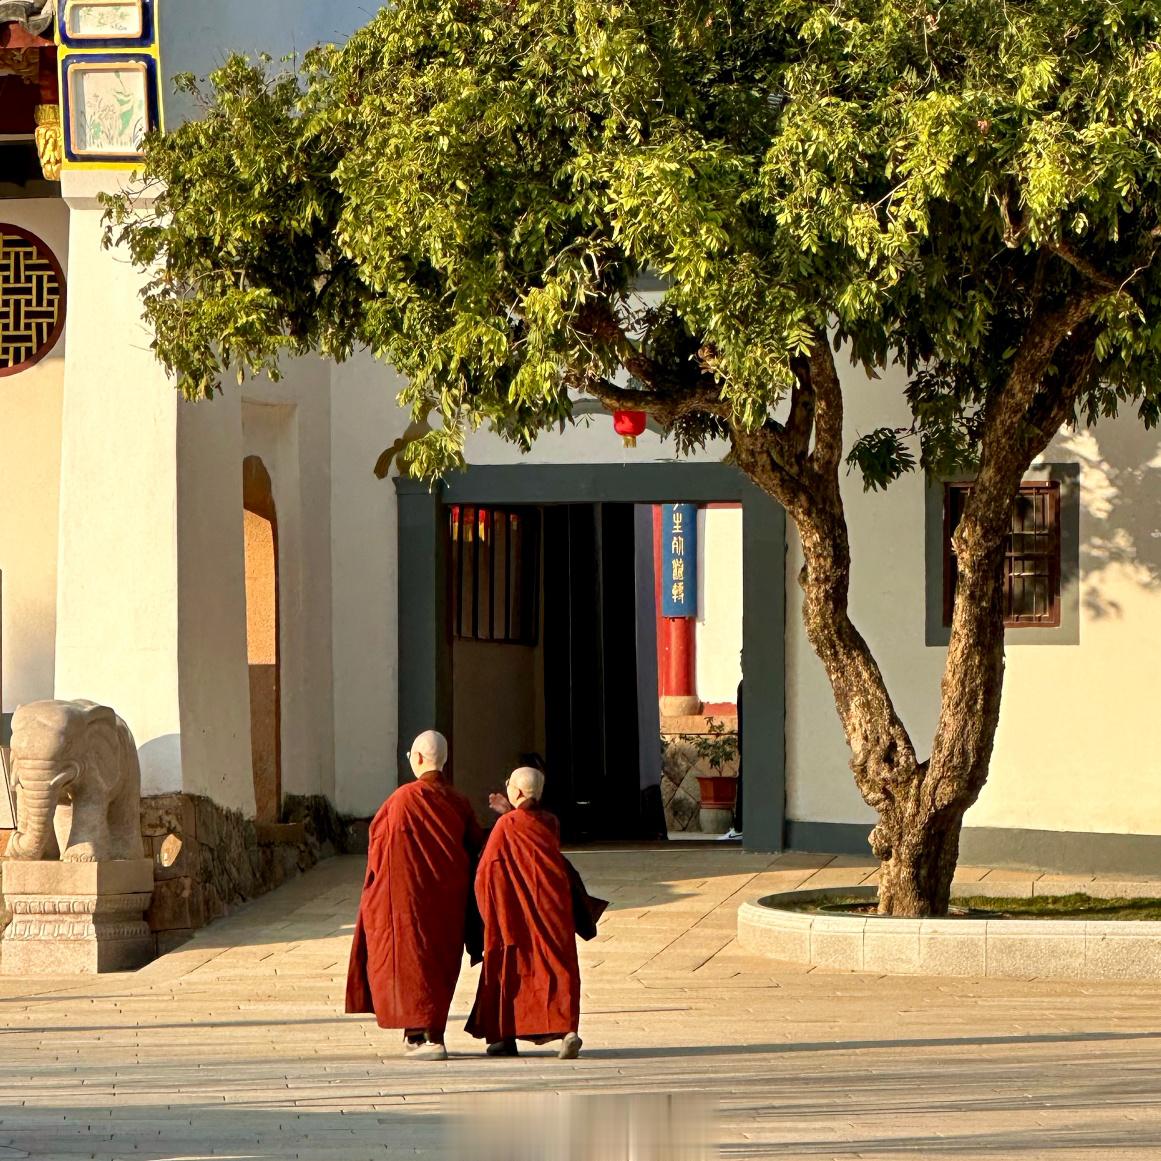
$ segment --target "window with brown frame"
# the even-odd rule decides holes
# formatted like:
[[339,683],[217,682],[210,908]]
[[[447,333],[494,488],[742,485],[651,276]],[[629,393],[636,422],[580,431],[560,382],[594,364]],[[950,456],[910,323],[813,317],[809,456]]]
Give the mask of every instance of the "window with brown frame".
[[535,508],[508,508],[455,505],[449,509],[451,593],[449,609],[452,633],[455,638],[509,644],[535,645],[539,634],[539,572],[540,514]]
[[[1061,575],[1060,503],[1060,484],[1055,481],[1022,484],[1014,506],[1004,568],[1004,595],[1005,625],[1009,627],[1053,628],[1061,625],[1060,579]],[[951,483],[945,485],[944,504],[944,586],[943,617],[945,626],[951,625],[957,572],[952,538],[971,490],[971,484]]]

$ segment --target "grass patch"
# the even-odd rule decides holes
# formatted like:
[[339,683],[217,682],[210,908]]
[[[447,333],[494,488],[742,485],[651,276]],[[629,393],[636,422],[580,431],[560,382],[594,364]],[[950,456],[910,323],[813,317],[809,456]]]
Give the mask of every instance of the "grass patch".
[[[1007,918],[1011,919],[1161,921],[1161,898],[1098,898],[1083,894],[1022,898],[996,898],[985,896],[958,896],[953,899],[949,918]],[[876,913],[876,903],[864,899],[840,896],[821,901],[792,903],[786,906],[787,910],[833,914],[871,915]]]
[[1029,898],[990,898],[977,896],[959,897],[953,900],[954,904],[972,911],[985,911],[1006,918],[1028,918],[1074,920],[1161,920],[1161,898],[1099,898],[1081,894],[1057,896],[1040,896]]

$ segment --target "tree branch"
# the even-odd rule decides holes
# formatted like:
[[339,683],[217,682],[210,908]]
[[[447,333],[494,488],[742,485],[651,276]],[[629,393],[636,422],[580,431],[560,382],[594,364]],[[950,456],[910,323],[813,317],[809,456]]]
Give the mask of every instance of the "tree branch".
[[1093,285],[1114,293],[1124,293],[1124,282],[1099,269],[1063,240],[1046,243],[1046,248],[1082,274]]
[[603,343],[614,353],[622,366],[634,377],[657,393],[671,391],[684,392],[693,387],[702,392],[712,390],[720,396],[720,390],[714,377],[691,362],[689,375],[682,375],[664,366],[646,354],[630,339],[607,299],[599,298],[587,303],[574,323],[574,330],[588,338]]
[[786,425],[788,448],[796,461],[800,462],[805,460],[810,450],[810,442],[815,420],[815,396],[810,377],[809,360],[797,357],[791,360],[791,368],[794,375],[794,383],[791,394],[790,410]]
[[731,410],[715,387],[698,386],[675,390],[640,390],[621,387],[602,377],[586,371],[575,370],[565,374],[564,381],[567,388],[593,396],[611,410],[638,410],[647,412],[668,428],[683,415],[700,412],[728,419]]
[[842,461],[843,421],[843,402],[841,386],[830,345],[824,332],[818,335],[809,355],[809,375],[814,394],[814,449],[810,458],[817,472],[837,494],[840,466]]

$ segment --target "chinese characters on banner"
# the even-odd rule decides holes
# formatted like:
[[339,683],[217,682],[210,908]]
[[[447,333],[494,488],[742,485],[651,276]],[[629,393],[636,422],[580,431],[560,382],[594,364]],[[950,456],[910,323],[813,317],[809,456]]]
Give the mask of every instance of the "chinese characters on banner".
[[666,617],[696,617],[698,588],[697,567],[697,506],[693,504],[668,504],[662,506],[661,539],[661,572],[660,579],[662,615]]

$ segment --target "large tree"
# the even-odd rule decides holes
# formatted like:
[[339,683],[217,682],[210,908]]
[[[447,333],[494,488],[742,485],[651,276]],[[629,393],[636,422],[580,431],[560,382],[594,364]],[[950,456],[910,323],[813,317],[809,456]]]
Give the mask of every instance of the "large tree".
[[[1002,561],[1020,479],[1063,424],[1135,407],[1147,424],[1157,421],[1161,218],[1161,5],[1153,0],[585,0],[397,0],[341,48],[320,48],[287,73],[233,58],[202,87],[203,117],[147,142],[142,186],[109,204],[109,237],[155,274],[144,297],[159,356],[190,396],[212,396],[224,375],[276,374],[280,358],[312,351],[340,359],[363,345],[407,375],[400,402],[434,423],[403,454],[409,470],[430,478],[459,463],[466,430],[484,424],[526,448],[541,431],[568,421],[576,398],[650,412],[684,451],[720,439],[739,468],[786,509],[802,541],[805,630],[829,677],[860,793],[879,815],[870,843],[881,863],[880,910],[901,916],[940,913],[947,907],[963,815],[985,784],[1000,707],[1004,657]],[[876,659],[848,613],[850,551],[840,481],[849,462],[876,488],[911,470],[973,470],[976,479],[954,537],[958,579],[938,728],[925,757],[906,731]],[[844,392],[858,391],[862,370],[839,378],[835,354],[870,371],[902,363],[913,423],[865,434],[843,457]],[[648,306],[634,290],[647,272],[664,280],[664,297]]]

